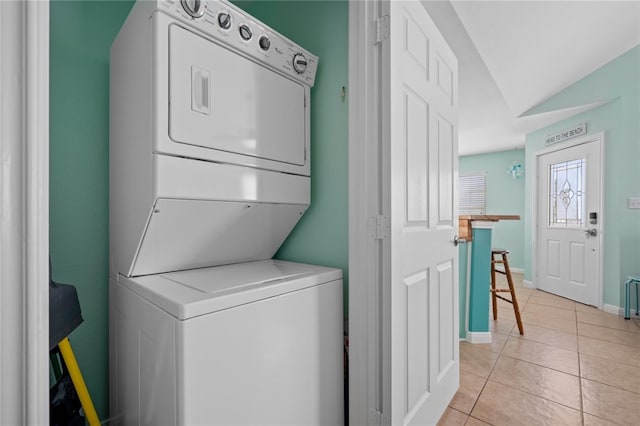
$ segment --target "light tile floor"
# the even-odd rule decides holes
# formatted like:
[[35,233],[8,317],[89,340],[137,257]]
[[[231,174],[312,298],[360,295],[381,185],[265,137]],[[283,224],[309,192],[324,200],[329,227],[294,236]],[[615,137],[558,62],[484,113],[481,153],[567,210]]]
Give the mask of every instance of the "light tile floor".
[[[498,321],[490,320],[492,344],[478,344],[460,343],[460,387],[438,425],[640,425],[640,319],[633,314],[630,320],[544,292],[522,287],[522,274],[513,274],[524,325],[524,336],[519,336],[512,305],[498,300]],[[506,281],[499,285],[506,287]]]

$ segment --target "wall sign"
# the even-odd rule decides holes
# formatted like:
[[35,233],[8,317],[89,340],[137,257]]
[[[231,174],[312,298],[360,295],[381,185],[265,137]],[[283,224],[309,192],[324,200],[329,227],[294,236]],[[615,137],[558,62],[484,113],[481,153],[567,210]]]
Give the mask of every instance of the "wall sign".
[[570,129],[564,130],[555,134],[548,135],[545,139],[547,145],[565,141],[572,138],[584,135],[587,133],[587,122],[581,123],[574,127]]

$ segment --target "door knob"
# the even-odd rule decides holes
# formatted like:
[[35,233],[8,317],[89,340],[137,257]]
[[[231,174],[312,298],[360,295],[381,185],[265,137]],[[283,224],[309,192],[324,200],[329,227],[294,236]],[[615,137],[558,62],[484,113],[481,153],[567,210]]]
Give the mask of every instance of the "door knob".
[[463,244],[467,242],[468,241],[464,238],[459,238],[457,234],[456,236],[455,234],[453,242],[454,246],[458,246],[459,244]]
[[593,228],[594,229],[589,229],[584,231],[587,236],[593,237],[597,236],[597,229]]

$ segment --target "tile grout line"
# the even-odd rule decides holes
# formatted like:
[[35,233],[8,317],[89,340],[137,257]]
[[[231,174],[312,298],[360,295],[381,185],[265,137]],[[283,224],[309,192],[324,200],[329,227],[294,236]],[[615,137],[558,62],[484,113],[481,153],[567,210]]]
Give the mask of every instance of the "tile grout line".
[[[498,358],[497,358],[488,374],[488,376],[485,380],[479,393],[472,406],[468,415],[470,417],[472,417],[471,414],[476,406],[480,398],[486,387],[489,380],[489,378],[502,354],[502,348],[499,354],[498,353]],[[476,419],[484,422],[489,424],[493,426],[493,423],[490,423],[484,420],[474,417]]]
[[[519,388],[513,385],[494,380],[494,382],[534,397],[542,399],[550,402],[582,413],[582,397],[580,397],[581,403],[581,408],[579,409],[570,406],[562,403],[536,394]],[[498,359],[503,356],[522,362],[544,368],[574,377],[576,377],[580,382],[580,377],[569,373],[538,364],[518,358],[512,356],[507,354],[500,353],[500,357]],[[489,379],[487,377],[487,382]]]
[[484,422],[493,425],[493,423],[490,423],[482,419],[475,417],[471,415],[477,404],[480,398],[486,387],[490,377],[498,362],[501,356],[505,346],[511,336],[508,334],[505,343],[500,349],[498,356],[492,366],[489,372],[487,377],[484,382],[480,391],[471,408],[469,412],[468,417],[473,417],[473,418]]
[[[527,335],[521,336],[514,334],[515,325],[512,325],[508,333],[499,332],[494,329],[491,333],[506,337],[504,344],[497,349],[497,358],[490,368],[486,377],[468,413],[465,425],[471,418],[485,422],[487,421],[472,415],[487,387],[489,380],[493,382],[521,392],[526,395],[576,411],[580,413],[580,424],[585,425],[587,421],[584,416],[588,415],[598,419],[610,421],[603,417],[585,412],[584,381],[589,380],[599,384],[635,394],[638,394],[632,390],[583,377],[582,362],[583,349],[580,339],[579,325],[583,324],[593,327],[626,333],[636,333],[628,328],[619,328],[611,316],[611,322],[608,316],[604,315],[599,322],[595,316],[591,318],[578,318],[583,311],[585,316],[593,313],[580,310],[578,304],[574,301],[573,309],[549,304],[535,303],[535,292],[529,292],[518,297],[522,312],[527,311],[526,307],[541,306],[542,311],[549,307],[550,313],[546,311],[546,315],[551,315],[559,320],[571,319],[553,313],[554,310],[573,312],[575,329],[571,332],[536,324],[525,324],[525,326],[532,326],[545,330],[565,334],[574,338],[576,343],[577,375],[573,374],[531,361],[521,359],[516,355],[510,355],[504,352],[510,342],[520,339],[558,349],[573,352],[573,350],[558,346],[548,342],[527,339]],[[534,393],[522,389],[510,383],[504,383],[491,378],[502,356],[578,378],[579,402],[579,409]],[[598,341],[602,344],[615,344],[633,349],[639,348],[625,343],[613,342],[596,337],[584,336],[594,341]],[[623,362],[619,363],[627,367],[636,368],[636,366]],[[605,359],[597,354],[588,354],[594,358]],[[635,325],[640,327],[640,322],[634,320]],[[600,309],[597,314],[606,314]],[[595,324],[583,320],[595,321]],[[468,371],[468,374],[477,375]],[[534,311],[533,314],[541,314]]]
[[[569,373],[554,369],[517,358],[511,356],[502,352],[501,350],[497,359],[484,383],[480,392],[472,407],[468,416],[472,418],[471,413],[475,407],[490,379],[492,373],[501,357],[503,356],[534,365],[545,368],[575,377],[578,379],[580,386],[580,393],[581,391],[581,381],[579,375],[575,376]],[[496,383],[499,384],[539,399],[579,412],[581,416],[581,420],[584,425],[584,414],[582,400],[582,392],[580,395],[580,410],[559,402],[544,397],[519,388],[510,384],[506,384],[499,381],[491,380]],[[474,417],[473,418],[489,423],[482,419]],[[503,348],[506,347],[506,342]],[[509,339],[513,337],[510,335]]]
[[[490,377],[499,359],[503,356],[544,368],[572,376],[576,377],[579,383],[580,401],[580,409],[577,409],[564,404],[518,388],[512,385],[499,382],[495,382],[523,393],[567,408],[572,410],[579,411],[582,425],[584,426],[584,408],[582,394],[582,382],[580,366],[579,347],[577,345],[578,369],[578,373],[577,377],[572,374],[546,366],[511,356],[503,353],[504,348],[506,347],[508,342],[512,337],[510,334],[509,337],[502,348],[500,352],[499,356],[494,365],[489,376]],[[537,342],[523,338],[523,340],[541,344],[560,349],[565,349],[563,348],[559,348],[555,346],[540,342]],[[576,325],[576,344],[578,345],[577,332],[577,313],[575,317]],[[488,378],[482,390],[483,390],[490,378]],[[557,331],[552,329],[546,328],[550,330]],[[545,328],[545,327],[538,326],[538,327]],[[480,398],[480,392],[478,399]]]
[[[614,388],[623,391],[640,395],[640,392],[635,392],[619,386],[609,383],[605,383],[601,381],[584,377],[582,375],[581,359],[580,336],[578,328],[576,323],[577,336],[578,358],[579,380],[581,401],[583,421],[583,425],[585,414],[611,422],[611,420],[589,413],[585,413],[584,404],[583,380]],[[617,328],[596,324],[581,322],[578,319],[576,314],[577,323],[580,323],[588,325],[616,331],[626,331]],[[598,340],[607,343],[612,343],[635,349],[637,348],[622,343],[612,342],[595,337],[587,336],[583,336],[594,340]],[[639,368],[632,365],[617,361],[613,361],[624,366],[634,368]],[[611,361],[607,358],[602,357],[594,354],[589,354],[587,355],[596,358]]]
[[[531,325],[553,331],[560,332],[567,334],[574,334],[566,331],[565,331],[552,328],[546,327],[542,325],[534,324],[528,324]],[[558,317],[559,319],[563,319],[566,320],[566,318],[562,318]],[[577,329],[575,334],[577,335]],[[552,346],[554,345],[549,345]],[[524,324],[524,321],[523,322]]]
[[[615,384],[605,382],[592,378],[584,377],[580,376],[579,379],[598,384],[604,386],[612,388],[625,392],[635,394],[640,396],[640,392],[636,392],[636,391],[625,388]],[[612,361],[625,366],[626,367],[630,367],[635,369],[640,370],[640,368],[634,367],[627,364],[623,364],[616,361]],[[598,357],[594,355],[587,354],[587,355],[604,360],[608,360],[605,358]]]
[[568,375],[579,379],[580,378],[579,374],[579,370],[577,375],[560,370],[556,368],[550,367],[546,365],[538,364],[534,362],[526,360],[507,354],[501,354],[501,356],[503,355],[506,357],[525,363],[530,364],[534,366],[546,369],[555,372]]
[[[494,335],[499,335],[506,338],[504,344],[499,347],[497,351],[487,350],[497,354],[497,358],[490,368],[486,378],[470,372],[466,373],[476,376],[482,377],[484,381],[470,409],[468,414],[452,407],[449,407],[467,416],[466,424],[472,419],[488,423],[488,421],[472,415],[487,387],[489,380],[496,384],[502,385],[520,392],[526,395],[576,411],[580,413],[580,424],[585,425],[587,421],[584,416],[588,415],[598,419],[610,421],[603,417],[585,412],[585,404],[583,382],[588,379],[583,377],[582,364],[583,346],[580,341],[579,325],[581,324],[620,332],[635,333],[631,330],[616,327],[615,322],[608,322],[606,314],[601,321],[594,324],[582,321],[578,316],[582,311],[578,309],[577,302],[574,302],[573,308],[568,309],[563,307],[535,303],[532,299],[535,293],[529,292],[518,297],[522,312],[527,310],[528,305],[535,306],[539,305],[550,310],[546,315],[551,315],[559,320],[571,319],[552,313],[555,309],[574,313],[574,330],[570,332],[536,324],[525,324],[525,326],[533,326],[541,329],[540,333],[544,330],[565,334],[574,338],[576,343],[575,350],[577,362],[577,375],[522,359],[517,356],[505,353],[505,349],[512,340],[521,339],[534,343],[571,352],[575,352],[565,347],[560,347],[548,342],[531,340],[524,336],[515,335],[513,323],[508,333],[491,330]],[[579,409],[520,388],[510,383],[504,383],[491,378],[503,356],[522,362],[551,370],[577,378],[579,382]],[[639,349],[634,346],[623,343],[607,341],[598,337],[584,336],[592,340],[607,344],[611,343],[634,349]],[[638,393],[627,389],[596,380],[592,382],[612,387],[632,393]],[[595,354],[589,354],[595,358],[607,359]],[[623,365],[634,368],[635,366],[622,362]],[[640,326],[640,322],[634,321],[636,326]]]
[[531,396],[535,398],[543,400],[551,403],[557,405],[567,408],[571,410],[576,411],[582,414],[583,412],[582,410],[570,406],[553,400],[536,394],[530,392],[511,385],[500,382],[494,380],[493,382],[523,393],[524,394]]
[[[524,336],[516,335],[514,337],[530,342],[535,343],[541,344],[549,346],[553,348],[574,352],[574,350],[563,347],[553,343],[537,341],[526,337],[526,333]],[[577,352],[577,335],[573,335],[572,333],[568,333],[553,329],[551,329],[531,324],[526,325],[542,328],[545,330],[547,330],[566,334],[570,336],[576,337],[576,348],[575,352]]]
[[[544,368],[572,376],[577,377],[579,384],[580,410],[564,404],[518,388],[512,385],[499,382],[498,383],[531,396],[565,407],[572,410],[579,411],[582,425],[584,426],[584,407],[582,395],[582,382],[580,364],[579,350],[577,334],[578,332],[577,324],[578,320],[575,305],[573,309],[576,326],[575,330],[577,359],[578,363],[578,372],[577,376],[566,372],[508,355],[503,352],[507,345],[509,340],[513,338],[512,334],[509,335],[507,340],[501,349],[498,357],[483,387],[482,392],[490,379],[492,373],[501,357],[503,356]],[[541,342],[530,340],[523,336],[515,336],[516,339],[522,338],[524,340],[545,345],[551,347],[559,349],[567,350],[567,349]],[[537,326],[549,330],[562,332],[562,331],[540,326]],[[524,304],[527,305],[531,296],[529,296]],[[558,308],[554,307],[554,308],[572,311],[568,309]],[[480,399],[481,391],[476,402]],[[569,335],[574,333],[565,333]]]
[[580,351],[580,341],[578,337],[579,330],[578,327],[578,316],[577,305],[575,308],[576,336],[576,342],[578,365],[578,378],[580,401],[581,415],[582,421],[582,425],[584,426],[585,422],[584,401],[583,395],[582,376],[581,362]]

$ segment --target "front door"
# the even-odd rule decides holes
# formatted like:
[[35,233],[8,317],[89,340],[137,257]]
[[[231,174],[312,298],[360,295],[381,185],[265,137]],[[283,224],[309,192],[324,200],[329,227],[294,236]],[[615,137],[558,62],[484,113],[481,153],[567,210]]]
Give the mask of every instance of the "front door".
[[538,225],[537,248],[537,263],[536,288],[589,305],[599,306],[600,282],[600,234],[602,227],[600,186],[601,179],[600,138],[538,156],[538,194],[537,221]]
[[458,388],[459,378],[458,307],[458,251],[453,243],[457,217],[454,192],[457,178],[457,136],[458,128],[457,107],[457,60],[420,2],[389,1],[390,110],[390,207],[391,229],[390,290],[390,315],[391,425],[435,425]]

